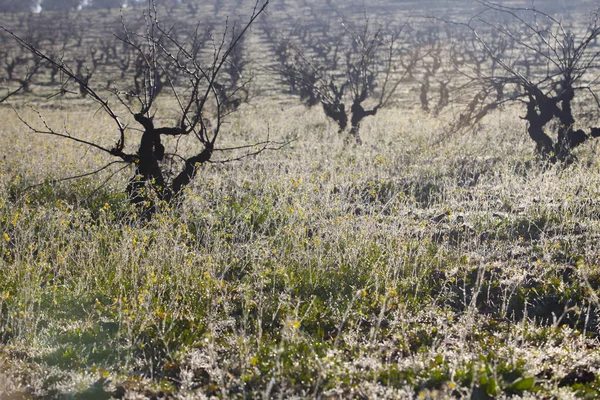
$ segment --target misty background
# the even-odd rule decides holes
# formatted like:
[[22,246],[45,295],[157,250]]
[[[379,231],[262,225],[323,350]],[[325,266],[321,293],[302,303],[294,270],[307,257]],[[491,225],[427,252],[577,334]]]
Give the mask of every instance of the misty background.
[[[426,16],[433,11],[438,14],[454,9],[459,5],[462,10],[471,6],[475,11],[478,6],[476,0],[427,0],[423,1],[407,0],[382,0],[368,1],[352,0],[348,1],[340,0],[330,0],[326,1],[313,1],[315,7],[331,8],[365,10],[369,12],[388,11],[392,9],[400,11],[412,11]],[[72,11],[84,9],[111,9],[132,7],[147,4],[146,0],[0,0],[0,12],[7,13],[56,11]],[[519,7],[534,7],[552,13],[568,13],[581,8],[590,9],[598,6],[597,0],[500,0],[495,3]],[[223,0],[156,0],[156,5],[174,6],[178,5],[185,6],[192,3],[211,4],[218,4]],[[271,5],[293,5],[296,1],[274,0]]]

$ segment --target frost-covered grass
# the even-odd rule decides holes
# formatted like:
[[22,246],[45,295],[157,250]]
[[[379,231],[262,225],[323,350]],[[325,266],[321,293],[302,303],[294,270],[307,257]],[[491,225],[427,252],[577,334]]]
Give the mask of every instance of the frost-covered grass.
[[[100,155],[59,141],[27,135],[9,108],[0,109],[4,122],[0,145],[5,151],[0,167],[0,397],[36,396],[88,398],[172,396],[179,398],[223,397],[424,398],[507,396],[566,398],[597,395],[600,358],[598,351],[599,305],[600,172],[594,142],[579,150],[575,164],[546,166],[535,160],[533,149],[515,112],[506,110],[485,122],[477,136],[461,136],[433,146],[445,125],[417,112],[387,110],[368,120],[363,127],[363,147],[349,144],[317,109],[247,106],[233,118],[223,139],[238,143],[263,139],[268,131],[273,139],[299,138],[287,148],[235,163],[206,165],[188,192],[181,209],[160,211],[148,224],[133,219],[122,191],[132,171],[126,170],[95,192],[109,174],[24,190],[32,184],[92,169],[104,161]],[[66,122],[102,140],[98,119],[83,108]],[[65,114],[58,110],[46,110],[46,118],[60,122]]]

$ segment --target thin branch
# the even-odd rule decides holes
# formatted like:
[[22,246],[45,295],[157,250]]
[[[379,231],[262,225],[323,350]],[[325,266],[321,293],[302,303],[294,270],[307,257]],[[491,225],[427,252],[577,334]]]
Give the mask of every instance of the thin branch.
[[126,162],[119,160],[118,161],[114,161],[107,164],[95,170],[81,174],[60,178],[52,179],[44,182],[31,185],[23,189],[24,192],[45,185],[50,184],[54,185],[62,182],[79,179],[97,174],[116,164],[121,164]]
[[110,106],[107,101],[103,99],[85,82],[62,63],[58,63],[49,56],[44,53],[32,44],[20,37],[4,26],[0,25],[0,29],[4,31],[14,38],[17,43],[24,48],[36,56],[46,61],[79,84],[92,99],[100,105],[116,124],[121,135],[120,139],[114,150],[119,152],[123,150],[124,146],[125,136],[124,138],[125,127]]
[[[254,152],[250,152],[238,157],[222,160],[209,160],[208,163],[219,164],[223,164],[233,162],[240,161],[246,158],[258,155],[265,151],[277,151],[283,149],[291,143],[297,140],[297,138],[289,140],[285,142],[277,142],[269,141],[263,142],[262,146]],[[269,147],[268,144],[277,144],[277,147]]]

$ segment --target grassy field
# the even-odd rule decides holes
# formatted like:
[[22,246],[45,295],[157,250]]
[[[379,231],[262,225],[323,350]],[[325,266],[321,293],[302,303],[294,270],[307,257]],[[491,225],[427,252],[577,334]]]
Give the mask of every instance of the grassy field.
[[[400,104],[415,103],[411,108],[390,107],[365,120],[361,128],[362,146],[355,145],[317,108],[307,109],[281,91],[263,69],[257,76],[260,93],[231,117],[222,129],[220,148],[270,139],[291,142],[288,146],[237,162],[218,163],[228,155],[216,152],[212,163],[203,165],[180,207],[162,209],[149,222],[136,218],[123,191],[134,170],[117,165],[85,178],[56,182],[60,178],[89,172],[110,160],[102,153],[59,138],[30,133],[16,115],[40,125],[38,114],[23,103],[35,104],[45,122],[110,147],[115,141],[114,122],[83,98],[47,98],[51,90],[37,81],[39,92],[20,95],[0,107],[0,253],[0,399],[219,398],[388,398],[392,399],[501,398],[597,398],[600,391],[600,247],[600,168],[598,143],[592,140],[575,150],[575,162],[548,164],[537,158],[520,109],[507,107],[487,117],[474,131],[438,141],[448,131],[454,109],[436,119],[418,109],[417,98],[402,98]],[[157,121],[167,123],[178,117],[175,102],[160,98]],[[141,132],[130,129],[132,151]],[[249,46],[262,47],[260,38],[251,37]]]
[[[0,393],[3,398],[89,398],[173,396],[183,398],[198,397],[445,398],[458,396],[595,397],[598,392],[598,311],[600,212],[598,197],[600,176],[595,144],[581,149],[576,164],[548,166],[537,163],[517,113],[506,110],[487,121],[477,136],[462,136],[436,146],[431,144],[444,124],[415,111],[388,110],[364,124],[364,146],[348,145],[318,110],[266,108],[245,107],[231,121],[232,130],[252,141],[270,131],[273,137],[298,136],[298,140],[283,150],[236,163],[207,165],[189,192],[181,209],[163,211],[147,224],[132,220],[122,189],[129,174],[121,174],[88,200],[89,193],[103,180],[102,176],[24,190],[28,185],[102,161],[92,151],[84,153],[25,133],[10,109],[2,108],[4,155],[0,165],[1,301]],[[94,111],[71,115],[81,125]],[[98,123],[83,127],[99,135]]]

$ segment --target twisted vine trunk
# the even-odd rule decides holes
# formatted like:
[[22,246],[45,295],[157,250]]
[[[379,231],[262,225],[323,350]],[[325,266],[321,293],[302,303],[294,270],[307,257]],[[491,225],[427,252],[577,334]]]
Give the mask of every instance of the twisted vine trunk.
[[[582,144],[591,138],[595,138],[600,136],[600,128],[592,127],[589,134],[580,129],[575,129],[575,125],[576,121],[573,115],[571,103],[575,94],[573,88],[568,88],[559,95],[551,98],[535,88],[528,88],[529,96],[529,101],[527,103],[527,112],[525,118],[529,123],[528,132],[530,136],[536,144],[536,148],[539,153],[553,161],[563,161],[568,159],[571,154],[571,150]],[[556,142],[544,131],[544,127],[554,118],[558,119],[560,123]]]
[[150,218],[156,211],[156,205],[152,193],[147,189],[152,188],[159,200],[171,204],[179,198],[183,190],[196,175],[200,165],[210,160],[214,148],[210,142],[206,143],[203,151],[196,155],[185,160],[183,170],[168,184],[158,163],[164,159],[165,149],[161,142],[161,135],[168,135],[174,136],[187,134],[186,130],[179,128],[155,128],[151,118],[136,113],[135,118],[144,128],[137,155],[135,173],[127,186],[127,193],[131,204],[140,208],[143,216]]

